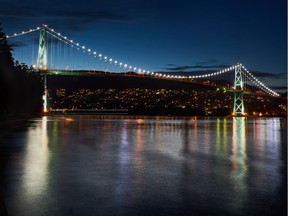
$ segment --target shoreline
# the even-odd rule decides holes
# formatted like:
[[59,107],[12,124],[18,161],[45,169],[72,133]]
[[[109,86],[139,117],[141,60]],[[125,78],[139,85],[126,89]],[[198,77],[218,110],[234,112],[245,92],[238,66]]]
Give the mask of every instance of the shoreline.
[[175,115],[171,114],[167,115],[163,114],[164,115],[153,115],[150,113],[134,113],[120,112],[116,113],[110,112],[103,112],[98,112],[52,112],[44,113],[36,115],[23,117],[19,118],[14,118],[2,120],[0,120],[0,130],[11,129],[17,128],[23,126],[28,123],[28,122],[31,118],[47,116],[61,116],[86,115],[105,116],[109,115],[113,116],[113,115],[117,116],[121,115],[130,116],[154,116],[173,117],[197,117],[218,118],[231,118],[235,117],[254,118],[287,118],[287,116],[254,116],[250,115],[242,116],[236,116],[228,115],[224,116],[204,115],[179,115],[175,114]]

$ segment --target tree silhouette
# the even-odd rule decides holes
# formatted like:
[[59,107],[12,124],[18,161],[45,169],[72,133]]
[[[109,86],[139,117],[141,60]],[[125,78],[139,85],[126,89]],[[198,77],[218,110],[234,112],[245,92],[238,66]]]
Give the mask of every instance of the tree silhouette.
[[11,102],[10,99],[14,97],[13,96],[14,92],[10,91],[12,90],[11,86],[10,86],[13,80],[13,68],[14,70],[13,64],[14,64],[13,60],[12,53],[11,54],[12,49],[8,44],[7,42],[5,33],[4,33],[0,22],[0,87],[1,85],[0,98],[1,101],[0,106],[0,116],[3,117],[3,116],[8,114],[9,106]]
[[0,84],[1,88],[0,93],[0,120],[12,118],[17,118],[41,112],[42,110],[42,96],[44,91],[43,86],[42,79],[39,73],[29,72],[28,66],[22,63],[20,65],[18,61],[14,62],[12,54],[13,48],[8,44],[5,33],[4,33],[0,22]]

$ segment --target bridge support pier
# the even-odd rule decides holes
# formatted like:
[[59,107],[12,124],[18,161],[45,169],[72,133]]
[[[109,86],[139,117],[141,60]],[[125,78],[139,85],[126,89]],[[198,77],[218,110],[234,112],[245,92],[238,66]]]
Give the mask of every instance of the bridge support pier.
[[43,76],[44,82],[43,81],[44,87],[44,93],[42,98],[43,100],[43,112],[46,113],[48,112],[48,97],[47,82],[47,76],[46,74]]

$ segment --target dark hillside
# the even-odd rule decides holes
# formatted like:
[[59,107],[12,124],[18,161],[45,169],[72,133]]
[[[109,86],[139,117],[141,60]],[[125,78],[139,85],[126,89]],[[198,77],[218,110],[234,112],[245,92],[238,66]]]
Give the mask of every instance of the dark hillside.
[[103,88],[124,89],[136,88],[155,89],[196,89],[194,90],[203,89],[203,88],[209,90],[215,89],[216,87],[199,84],[182,81],[163,79],[152,78],[150,77],[138,76],[128,75],[100,74],[95,76],[71,76],[53,75],[49,75],[47,81],[48,79],[48,88],[54,88],[61,89],[59,88],[74,89],[99,89]]

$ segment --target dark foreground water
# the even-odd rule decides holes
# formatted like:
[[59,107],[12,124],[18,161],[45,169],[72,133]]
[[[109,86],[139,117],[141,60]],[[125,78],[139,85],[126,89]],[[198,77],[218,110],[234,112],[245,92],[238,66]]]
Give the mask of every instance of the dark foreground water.
[[5,202],[9,216],[108,215],[126,215],[130,216],[147,215],[235,215],[260,216],[271,215],[275,216],[286,215],[287,175],[287,132],[286,119],[272,118],[247,119],[243,118],[195,118],[106,116],[50,116],[31,120],[27,126],[21,129],[0,131],[0,194]]

